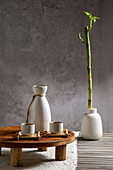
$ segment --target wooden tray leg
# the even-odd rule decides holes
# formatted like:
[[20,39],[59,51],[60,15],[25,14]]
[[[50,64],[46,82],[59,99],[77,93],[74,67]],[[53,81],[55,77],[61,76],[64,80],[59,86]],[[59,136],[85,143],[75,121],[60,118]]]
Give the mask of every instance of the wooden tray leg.
[[11,148],[11,166],[14,167],[21,166],[22,164],[22,148]]
[[55,157],[55,159],[61,161],[66,160],[66,145],[61,145],[63,146],[56,146]]
[[47,147],[42,147],[44,148],[38,148],[38,151],[42,151],[43,153],[43,151],[47,151]]

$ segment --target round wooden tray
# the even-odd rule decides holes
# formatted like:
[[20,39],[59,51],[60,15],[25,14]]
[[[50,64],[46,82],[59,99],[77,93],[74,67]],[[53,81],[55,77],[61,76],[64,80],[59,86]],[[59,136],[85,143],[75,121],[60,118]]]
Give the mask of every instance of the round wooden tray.
[[68,131],[69,135],[70,134],[69,136],[65,138],[61,137],[42,138],[39,140],[32,140],[34,139],[28,140],[21,140],[17,141],[15,138],[16,134],[16,132],[20,131],[20,126],[14,126],[10,127],[4,127],[0,128],[0,147],[17,148],[28,148],[45,147],[50,147],[63,145],[73,142],[75,140],[75,136],[73,132],[72,131]]
[[[56,147],[55,154],[55,159],[61,161],[66,159],[66,145],[74,141],[75,140],[75,136],[73,132],[68,130],[68,134],[70,134],[66,137],[57,137],[59,136],[51,137],[44,137],[37,139],[32,139],[34,138],[27,139],[17,140],[17,134],[20,130],[20,126],[14,126],[10,127],[1,127],[0,130],[0,155],[1,153],[1,148],[4,147],[11,148],[11,165],[14,166],[21,166],[22,164],[22,148],[38,148],[39,151],[46,151],[47,149],[47,147],[51,147],[55,146]],[[64,131],[65,133],[65,128]]]

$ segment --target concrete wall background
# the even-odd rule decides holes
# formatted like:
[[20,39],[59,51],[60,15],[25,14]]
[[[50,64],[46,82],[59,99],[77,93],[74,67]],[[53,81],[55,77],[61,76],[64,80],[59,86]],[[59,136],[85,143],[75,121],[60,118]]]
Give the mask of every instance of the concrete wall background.
[[27,108],[33,94],[32,89],[32,84],[46,84],[49,86],[47,96],[49,102],[51,107],[52,115],[52,120],[62,120],[67,128],[75,130],[79,130],[82,116],[87,109],[87,89],[86,54],[84,45],[75,37],[79,32],[83,32],[83,27],[88,24],[88,18],[82,11],[92,11],[94,15],[99,16],[101,19],[94,26],[91,32],[92,58],[93,80],[93,106],[97,107],[103,121],[104,132],[113,132],[113,21],[113,1],[99,0],[26,0],[28,1],[20,0],[0,0],[0,126],[15,125],[25,122]]

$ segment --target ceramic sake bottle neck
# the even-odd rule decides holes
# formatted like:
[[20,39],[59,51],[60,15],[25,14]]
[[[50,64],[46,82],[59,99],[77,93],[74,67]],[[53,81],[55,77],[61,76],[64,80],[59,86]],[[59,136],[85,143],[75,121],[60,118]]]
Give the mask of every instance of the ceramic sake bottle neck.
[[49,88],[45,85],[35,85],[32,87],[33,89],[34,94],[37,94],[45,96],[47,91],[47,88]]
[[87,112],[89,114],[97,113],[97,108],[91,108],[93,109],[88,109]]

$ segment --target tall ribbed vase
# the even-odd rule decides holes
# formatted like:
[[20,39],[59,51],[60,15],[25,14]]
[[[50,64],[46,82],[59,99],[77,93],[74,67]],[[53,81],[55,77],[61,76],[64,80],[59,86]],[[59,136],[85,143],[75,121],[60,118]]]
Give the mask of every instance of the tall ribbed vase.
[[29,109],[28,114],[28,120],[26,120],[30,123],[35,123],[35,127],[36,127],[35,131],[37,132],[38,131],[42,132],[47,130],[48,132],[50,129],[50,127],[49,127],[51,120],[51,113],[49,104],[46,98],[46,94],[47,90],[48,87],[45,85],[34,85],[33,88],[33,90],[35,94],[32,99]]

